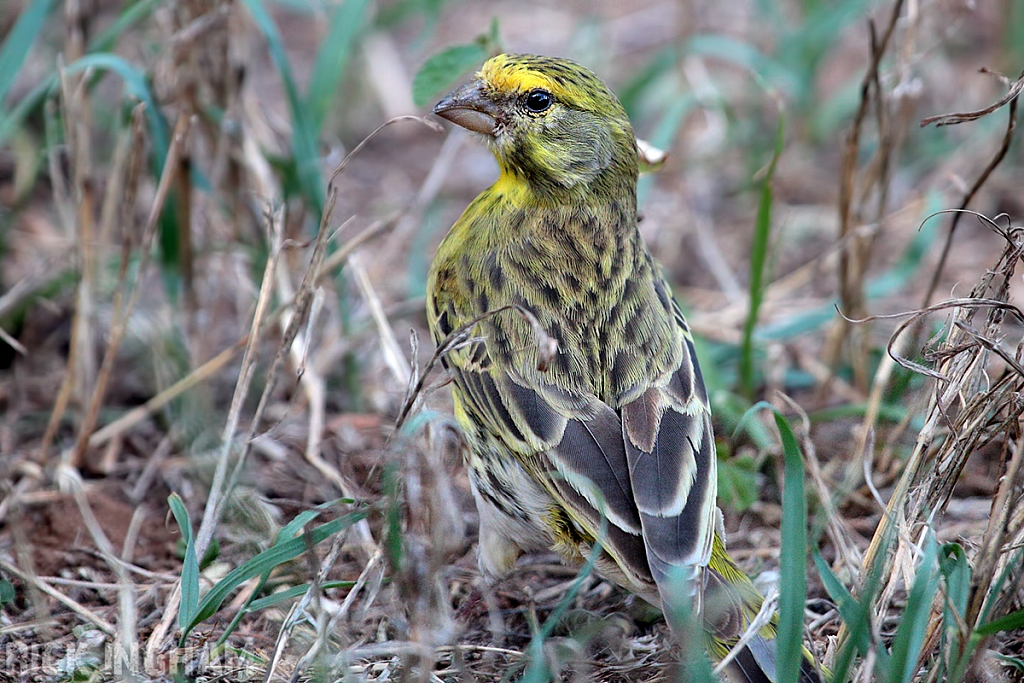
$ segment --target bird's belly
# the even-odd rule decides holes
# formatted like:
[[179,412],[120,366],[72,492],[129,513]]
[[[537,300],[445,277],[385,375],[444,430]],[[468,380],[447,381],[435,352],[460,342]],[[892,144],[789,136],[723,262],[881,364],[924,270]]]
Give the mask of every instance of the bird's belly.
[[480,519],[479,565],[484,574],[499,579],[513,570],[516,560],[521,553],[548,550],[554,547],[555,539],[545,522],[555,502],[512,454],[496,443],[484,445],[477,443],[470,448],[467,460],[470,480]]
[[480,517],[480,565],[485,574],[495,577],[504,576],[510,571],[520,553],[552,549],[555,543],[554,535],[546,522],[556,502],[507,447],[485,427],[468,415],[456,389],[455,393],[455,413],[469,445],[466,451],[466,463],[473,492]]

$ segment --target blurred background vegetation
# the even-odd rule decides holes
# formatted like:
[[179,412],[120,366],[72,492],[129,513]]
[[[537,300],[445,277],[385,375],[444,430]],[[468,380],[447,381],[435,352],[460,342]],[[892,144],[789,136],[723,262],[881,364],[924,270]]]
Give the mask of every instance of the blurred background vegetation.
[[[865,680],[1020,680],[1024,670],[1021,580],[1021,334],[1018,226],[1024,216],[1024,144],[1012,132],[1015,99],[958,125],[920,125],[927,116],[983,110],[1004,100],[1024,66],[1024,2],[763,0],[688,1],[300,0],[4,0],[0,16],[0,645],[48,647],[49,663],[17,668],[17,680],[106,679],[105,645],[134,646],[146,663],[138,675],[185,677],[237,667],[273,678],[499,680],[524,673],[529,680],[644,680],[673,675],[664,627],[631,598],[593,576],[537,557],[493,590],[480,584],[473,554],[475,516],[444,389],[407,396],[431,356],[423,311],[426,271],[435,246],[468,202],[497,176],[486,147],[462,132],[415,121],[431,104],[492,54],[505,50],[567,56],[591,68],[617,92],[641,137],[669,154],[663,168],[640,179],[641,229],[696,333],[719,436],[720,494],[731,551],[767,590],[778,584],[780,533],[784,450],[770,412],[748,413],[764,400],[789,417],[807,469],[809,522],[788,548],[808,546],[807,630],[822,659]],[[873,318],[969,297],[1001,303],[958,302],[917,318]],[[990,218],[944,213],[961,207]]]

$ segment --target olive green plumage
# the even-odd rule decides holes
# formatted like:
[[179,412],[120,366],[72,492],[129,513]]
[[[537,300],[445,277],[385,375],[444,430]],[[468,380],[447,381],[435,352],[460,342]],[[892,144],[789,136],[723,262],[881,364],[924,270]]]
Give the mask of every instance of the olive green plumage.
[[[571,61],[529,55],[499,55],[486,63],[474,81],[441,100],[434,112],[484,136],[501,169],[499,180],[473,201],[439,247],[429,272],[427,304],[431,332],[438,344],[459,327],[476,319],[471,341],[448,353],[443,362],[452,376],[456,415],[469,441],[468,467],[481,520],[479,560],[482,571],[494,579],[508,573],[521,552],[554,548],[570,562],[585,558],[599,534],[604,549],[596,567],[606,576],[657,605],[665,595],[672,573],[687,576],[696,605],[713,596],[717,614],[704,616],[712,655],[720,659],[760,607],[761,597],[728,556],[716,532],[716,458],[708,402],[688,327],[637,229],[636,200],[638,153],[633,131],[622,105],[594,74]],[[770,625],[757,645],[739,659],[740,681],[772,681],[774,667]],[[529,319],[514,308],[486,315],[505,305],[528,310],[558,347],[549,363]]]

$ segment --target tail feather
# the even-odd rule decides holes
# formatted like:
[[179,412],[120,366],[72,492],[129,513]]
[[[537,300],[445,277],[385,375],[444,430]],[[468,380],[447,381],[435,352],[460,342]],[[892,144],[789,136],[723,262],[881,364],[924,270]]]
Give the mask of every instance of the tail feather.
[[775,680],[774,659],[769,673],[747,645],[738,653],[726,669],[726,671],[731,683],[779,683]]
[[[775,665],[775,640],[757,636],[737,652],[726,668],[731,683],[786,683],[778,680]],[[804,659],[800,666],[800,677],[797,683],[823,683],[821,674],[815,666],[809,652],[805,652]]]
[[[740,650],[726,668],[730,683],[786,683],[777,679],[775,640],[760,636],[756,636]],[[803,659],[799,674],[798,683],[822,683],[822,678],[808,652]]]
[[[720,647],[714,649],[721,660],[732,645],[738,642],[762,609],[764,599],[747,576],[737,567],[726,551],[720,536],[716,535],[710,563],[703,573],[704,625],[709,636],[720,643]],[[797,681],[782,681],[778,680],[776,640],[777,615],[775,615],[736,654],[726,668],[731,683],[822,683],[823,676],[827,679],[827,673],[821,674],[809,650],[805,649]]]

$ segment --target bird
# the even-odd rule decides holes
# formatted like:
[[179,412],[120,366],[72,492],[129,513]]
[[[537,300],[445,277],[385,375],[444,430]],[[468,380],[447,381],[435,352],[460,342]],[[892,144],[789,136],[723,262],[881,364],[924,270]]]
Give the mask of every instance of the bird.
[[[522,553],[555,550],[567,563],[580,565],[592,556],[598,573],[654,605],[669,608],[678,597],[679,576],[695,613],[701,612],[707,650],[715,661],[723,659],[761,608],[763,597],[727,553],[717,500],[717,460],[709,402],[689,326],[638,229],[637,191],[640,157],[631,122],[615,94],[589,69],[563,58],[524,54],[500,54],[487,60],[471,81],[448,94],[432,109],[435,114],[482,137],[500,168],[497,180],[472,201],[441,242],[428,272],[426,305],[429,328],[435,343],[447,346],[440,360],[451,379],[454,413],[467,442],[466,465],[479,517],[478,565],[484,577],[493,581],[508,576]],[[775,679],[774,625],[758,630],[725,669],[731,681],[783,683]],[[817,667],[806,652],[800,683],[819,682]]]

